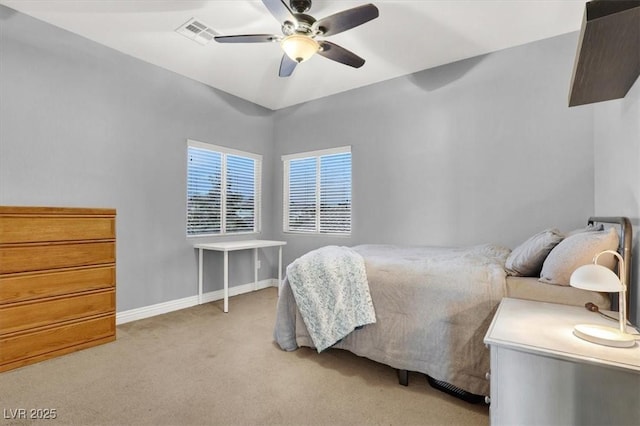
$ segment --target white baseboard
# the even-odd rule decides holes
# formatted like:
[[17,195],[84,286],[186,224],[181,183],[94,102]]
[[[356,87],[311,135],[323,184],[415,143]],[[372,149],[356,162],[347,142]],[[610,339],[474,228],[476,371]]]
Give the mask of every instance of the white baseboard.
[[[198,305],[198,295],[183,298],[134,309],[116,313],[116,325],[118,325],[175,311]],[[258,282],[257,287],[252,283],[230,287],[229,292],[230,297],[269,287],[278,287],[277,279],[266,279]],[[224,290],[218,290],[202,294],[202,304],[224,299]]]

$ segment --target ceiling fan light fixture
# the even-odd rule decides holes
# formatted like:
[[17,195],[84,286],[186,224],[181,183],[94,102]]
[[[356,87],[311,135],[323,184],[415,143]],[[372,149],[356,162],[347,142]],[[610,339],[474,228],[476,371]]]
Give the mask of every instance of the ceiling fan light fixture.
[[281,42],[281,46],[282,48],[289,58],[299,63],[306,61],[316,53],[320,49],[320,45],[312,38],[308,36],[300,34],[293,34],[284,38]]

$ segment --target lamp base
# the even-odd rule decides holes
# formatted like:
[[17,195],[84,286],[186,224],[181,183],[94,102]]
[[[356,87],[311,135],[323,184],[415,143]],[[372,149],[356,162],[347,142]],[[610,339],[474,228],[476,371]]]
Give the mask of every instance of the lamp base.
[[574,327],[574,335],[584,340],[597,344],[615,347],[631,347],[635,345],[635,337],[627,333],[623,333],[618,329],[601,325],[587,324],[579,324]]

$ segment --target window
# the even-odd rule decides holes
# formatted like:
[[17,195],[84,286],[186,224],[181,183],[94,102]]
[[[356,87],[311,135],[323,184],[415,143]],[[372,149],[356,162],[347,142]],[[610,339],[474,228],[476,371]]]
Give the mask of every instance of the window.
[[351,234],[351,150],[348,146],[334,149],[287,155],[282,157],[284,165],[284,200],[284,232],[328,234]]
[[233,233],[251,233],[260,231],[260,182],[262,156],[189,140],[187,150],[187,236],[215,235]]

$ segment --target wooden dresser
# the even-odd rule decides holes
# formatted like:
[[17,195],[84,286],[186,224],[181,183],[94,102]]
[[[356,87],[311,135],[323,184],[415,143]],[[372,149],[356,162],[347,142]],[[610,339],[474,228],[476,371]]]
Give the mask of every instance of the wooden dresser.
[[0,206],[0,372],[115,340],[115,243],[115,209],[105,209],[42,207],[14,207]]

